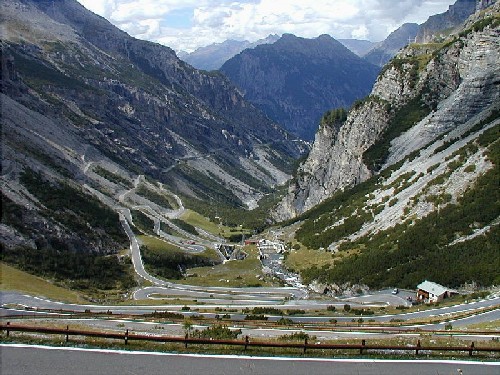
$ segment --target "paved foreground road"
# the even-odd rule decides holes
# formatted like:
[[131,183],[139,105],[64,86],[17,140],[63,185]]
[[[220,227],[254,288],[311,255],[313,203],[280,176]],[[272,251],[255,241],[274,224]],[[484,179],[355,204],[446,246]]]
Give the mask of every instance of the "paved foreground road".
[[241,375],[254,374],[273,375],[301,375],[305,374],[314,375],[326,374],[331,375],[347,374],[366,375],[377,374],[422,375],[466,375],[470,374],[481,375],[500,375],[500,363],[479,363],[460,361],[452,361],[441,363],[434,361],[333,360],[276,358],[258,358],[226,356],[174,355],[176,354],[112,351],[95,351],[72,348],[51,348],[36,346],[10,345],[0,345],[0,368],[2,375],[34,374],[41,375],[105,374],[118,375],[132,374],[199,375]]

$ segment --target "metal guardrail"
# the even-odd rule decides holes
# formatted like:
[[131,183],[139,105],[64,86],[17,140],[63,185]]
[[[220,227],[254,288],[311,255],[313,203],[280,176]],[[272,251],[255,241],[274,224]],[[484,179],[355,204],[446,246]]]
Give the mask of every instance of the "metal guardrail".
[[305,339],[303,343],[284,343],[268,341],[251,341],[247,335],[244,340],[221,340],[197,338],[176,336],[160,336],[146,335],[130,333],[128,329],[122,333],[107,333],[92,331],[69,329],[69,325],[64,329],[59,328],[13,325],[8,322],[5,324],[0,324],[0,331],[5,331],[8,338],[11,332],[24,332],[65,336],[66,342],[68,342],[70,336],[79,336],[109,339],[123,340],[126,346],[130,340],[141,341],[147,341],[163,343],[182,343],[186,348],[190,345],[215,345],[238,346],[244,347],[245,351],[248,347],[289,348],[294,348],[301,349],[305,354],[307,350],[359,350],[359,354],[365,354],[370,350],[382,351],[387,350],[415,352],[415,356],[424,351],[468,352],[468,356],[472,356],[474,352],[500,352],[500,347],[477,347],[473,341],[469,346],[422,346],[419,339],[415,345],[406,346],[396,345],[368,345],[364,339],[358,344],[332,344],[310,343]]
[[[238,328],[251,328],[258,327],[290,329],[311,329],[317,331],[344,332],[364,332],[386,334],[399,334],[406,333],[423,334],[456,335],[464,336],[471,335],[478,335],[500,337],[500,331],[460,330],[447,329],[445,330],[420,328],[416,326],[409,327],[392,325],[388,322],[373,322],[378,326],[371,326],[363,322],[363,324],[348,322],[317,324],[319,323],[296,323],[292,325],[281,324],[277,321],[230,320],[226,319],[204,318],[199,318],[199,324],[207,324],[218,323],[231,324]],[[111,318],[115,319],[132,320],[137,319],[137,315],[114,313],[110,311],[101,313],[79,312],[59,310],[56,312],[43,312],[39,310],[35,313],[5,315],[0,318],[4,321],[10,319],[17,320],[43,318],[63,319],[68,320],[73,319],[90,318],[107,319]],[[163,323],[182,323],[185,319],[177,318],[164,318],[167,319]],[[190,316],[192,320],[197,321],[197,316]],[[141,317],[151,317],[151,314],[146,314]],[[162,318],[160,312],[158,318]]]

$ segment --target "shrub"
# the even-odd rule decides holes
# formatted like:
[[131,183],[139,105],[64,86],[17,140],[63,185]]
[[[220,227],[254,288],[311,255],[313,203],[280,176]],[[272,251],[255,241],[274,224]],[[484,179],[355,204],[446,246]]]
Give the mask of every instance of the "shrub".
[[282,341],[299,341],[312,340],[316,340],[317,336],[311,336],[308,334],[304,332],[295,332],[291,334],[279,336],[278,339]]
[[277,322],[277,324],[282,325],[293,325],[294,323],[292,319],[288,318],[281,317]]
[[191,336],[199,338],[207,338],[216,340],[235,339],[242,333],[241,329],[232,330],[225,325],[221,325],[217,324],[200,331],[201,330],[196,330],[192,332]]

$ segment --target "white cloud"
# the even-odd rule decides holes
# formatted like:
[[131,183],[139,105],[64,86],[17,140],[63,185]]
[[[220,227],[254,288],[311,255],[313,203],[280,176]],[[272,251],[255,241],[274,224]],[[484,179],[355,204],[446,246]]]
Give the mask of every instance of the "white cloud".
[[102,16],[133,36],[158,42],[179,50],[191,51],[201,46],[230,39],[248,40],[253,41],[271,34],[292,33],[299,36],[312,38],[325,33],[337,38],[363,38],[375,41],[381,40],[403,23],[408,22],[422,23],[431,15],[445,11],[456,0],[317,0],[313,1],[295,0],[280,1],[276,0],[79,0],[85,7]]

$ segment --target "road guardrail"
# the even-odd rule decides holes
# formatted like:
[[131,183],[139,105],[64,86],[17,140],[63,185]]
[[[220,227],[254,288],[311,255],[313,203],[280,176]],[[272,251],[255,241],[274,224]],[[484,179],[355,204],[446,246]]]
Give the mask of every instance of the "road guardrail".
[[148,335],[131,333],[128,329],[124,332],[106,333],[102,332],[70,329],[68,325],[66,329],[47,327],[41,327],[17,325],[11,325],[9,321],[5,324],[0,324],[0,331],[6,331],[7,338],[13,332],[22,332],[55,335],[63,335],[68,343],[70,336],[78,336],[108,339],[122,340],[126,346],[129,341],[146,341],[162,343],[178,343],[183,344],[186,348],[190,345],[210,345],[239,346],[244,347],[245,351],[249,347],[288,348],[294,348],[302,350],[304,354],[308,350],[350,350],[359,351],[360,354],[367,354],[371,351],[400,351],[413,352],[417,355],[422,352],[430,352],[434,351],[445,352],[464,352],[471,356],[476,352],[500,352],[500,347],[476,346],[474,342],[467,346],[422,346],[419,339],[415,345],[404,346],[402,345],[368,345],[364,339],[359,343],[355,344],[339,344],[309,343],[306,337],[305,342],[295,343],[288,343],[268,341],[253,341],[247,336],[242,340],[218,340],[206,338],[195,338],[187,336],[170,336]]

